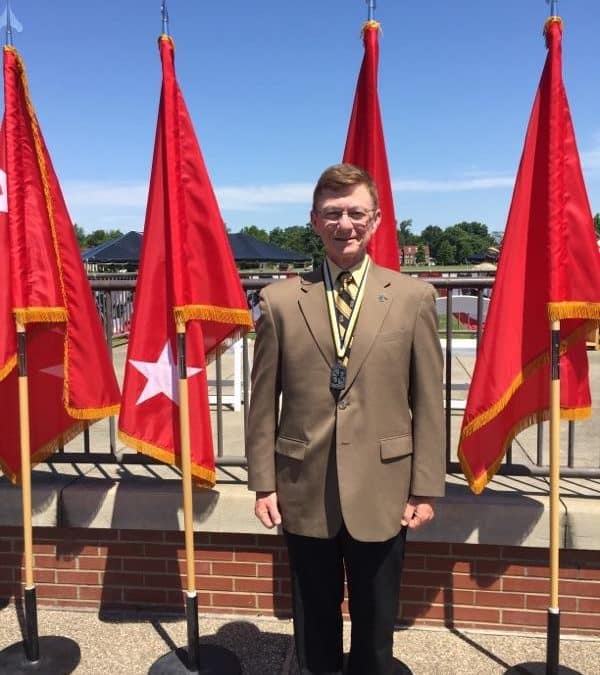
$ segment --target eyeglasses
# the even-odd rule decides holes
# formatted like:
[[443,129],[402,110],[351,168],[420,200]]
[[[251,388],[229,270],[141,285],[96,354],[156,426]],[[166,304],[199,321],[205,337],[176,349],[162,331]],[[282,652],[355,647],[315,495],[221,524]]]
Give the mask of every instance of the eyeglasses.
[[320,217],[329,224],[336,224],[340,222],[345,213],[353,225],[365,226],[368,223],[370,216],[376,209],[372,209],[350,208],[346,209],[334,208],[326,208],[317,212]]

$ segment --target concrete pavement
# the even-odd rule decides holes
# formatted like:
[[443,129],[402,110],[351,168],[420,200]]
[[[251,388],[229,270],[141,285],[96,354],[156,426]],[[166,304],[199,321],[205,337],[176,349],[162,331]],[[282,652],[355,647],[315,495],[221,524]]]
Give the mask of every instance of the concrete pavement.
[[[146,673],[156,660],[171,650],[186,645],[186,625],[184,620],[138,616],[116,616],[111,620],[101,620],[96,613],[67,611],[39,610],[39,636],[55,635],[71,638],[80,647],[81,659],[74,672],[78,675],[123,674],[134,675]],[[396,632],[394,650],[396,658],[405,664],[414,675],[456,675],[460,674],[493,675],[518,672],[513,666],[527,662],[545,662],[545,636],[436,629],[411,628]],[[294,656],[291,622],[272,619],[218,616],[200,616],[201,642],[222,645],[234,652],[241,662],[244,675],[299,675]],[[561,664],[583,675],[600,675],[600,639],[570,638],[561,641]],[[22,640],[17,611],[13,605],[0,610],[0,650]],[[345,646],[348,650],[349,630],[345,625]],[[543,673],[543,668],[524,672]],[[56,671],[44,675],[60,675]]]

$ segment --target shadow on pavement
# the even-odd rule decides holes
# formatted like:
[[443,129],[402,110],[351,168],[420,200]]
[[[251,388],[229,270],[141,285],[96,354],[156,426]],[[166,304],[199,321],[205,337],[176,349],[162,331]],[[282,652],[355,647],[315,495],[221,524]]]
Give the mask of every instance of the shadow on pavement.
[[[262,675],[280,673],[292,646],[291,636],[282,634],[262,631],[255,625],[249,622],[236,620],[221,626],[214,635],[204,635],[200,637],[200,645],[217,645],[233,652],[238,658],[241,664],[244,675]],[[160,620],[153,617],[150,622],[155,630],[165,643],[166,651],[172,651],[185,645],[176,645]]]

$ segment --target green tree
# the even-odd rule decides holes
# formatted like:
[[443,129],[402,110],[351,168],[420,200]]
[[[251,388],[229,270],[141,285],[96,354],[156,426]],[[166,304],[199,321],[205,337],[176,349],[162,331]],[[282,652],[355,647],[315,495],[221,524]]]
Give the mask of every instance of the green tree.
[[107,241],[113,240],[118,238],[124,234],[119,230],[111,230],[107,231],[103,229],[99,229],[93,231],[85,237],[85,245],[90,248],[91,248]]
[[456,248],[452,245],[448,239],[442,239],[439,244],[437,249],[437,253],[435,258],[438,265],[446,265],[455,264],[456,260]]
[[285,231],[280,227],[274,227],[269,233],[269,243],[282,248],[286,248],[286,238]]
[[85,247],[86,243],[86,235],[83,228],[74,222],[74,230],[78,245],[81,248]]
[[240,233],[242,233],[252,237],[260,241],[267,243],[269,242],[269,233],[266,231],[253,225],[249,226],[241,227]]
[[274,228],[271,232],[269,238],[269,242],[284,249],[301,253],[305,253],[305,226],[290,226],[286,228]]
[[312,256],[313,261],[313,265],[316,266],[321,263],[324,257],[324,250],[320,239],[313,229],[310,223],[304,226],[291,226],[284,228],[276,227],[271,230],[269,237],[269,243],[284,249]]
[[596,233],[599,238],[600,236],[600,213],[596,213],[593,220],[594,220],[594,224]]
[[469,222],[463,221],[453,226],[459,228],[465,232],[474,236],[479,237],[486,238],[490,237],[488,230],[486,225],[478,222]]
[[[447,240],[454,250],[454,264],[466,264],[469,258],[476,254],[483,253],[494,244],[494,239],[488,232],[487,228],[484,224],[475,222],[462,222],[445,229],[441,241]],[[439,257],[439,252],[435,259]]]
[[304,250],[302,251],[312,256],[313,264],[316,267],[321,264],[325,256],[324,248],[320,238],[313,229],[311,224],[309,223],[304,227],[303,242]]
[[470,234],[458,226],[453,226],[445,230],[444,236],[453,247],[455,252],[453,261],[457,264],[466,264],[469,257],[473,256],[479,249],[474,236]]
[[409,231],[412,227],[412,219],[406,219],[408,220],[403,220],[398,223],[397,228],[398,245],[401,247],[413,244],[415,236]]
[[436,225],[429,225],[421,231],[421,238],[423,242],[429,246],[430,255],[437,263],[438,257],[438,248],[444,234],[444,230],[440,227]]
[[496,248],[501,248],[504,236],[504,231],[492,231],[490,234],[493,240],[493,246],[498,247]]
[[423,244],[419,244],[417,250],[415,260],[416,264],[425,264],[426,260],[425,250]]

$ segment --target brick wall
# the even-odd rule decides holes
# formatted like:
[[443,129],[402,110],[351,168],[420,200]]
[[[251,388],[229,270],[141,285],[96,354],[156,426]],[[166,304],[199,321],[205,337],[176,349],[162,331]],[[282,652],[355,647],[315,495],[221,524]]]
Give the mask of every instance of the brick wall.
[[[405,567],[399,613],[399,623],[527,631],[545,631],[549,586],[546,550],[514,547],[410,542]],[[34,559],[38,604],[47,607],[76,607],[108,612],[118,609],[183,613],[182,583],[185,570],[183,534],[178,532],[34,528]],[[290,589],[285,548],[281,537],[268,535],[203,534],[196,536],[196,581],[201,612],[290,616]],[[600,551],[561,551],[561,627],[564,634],[600,635]],[[0,529],[0,601],[2,605],[21,597],[22,529],[4,527]]]

